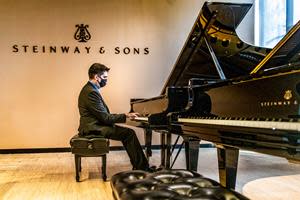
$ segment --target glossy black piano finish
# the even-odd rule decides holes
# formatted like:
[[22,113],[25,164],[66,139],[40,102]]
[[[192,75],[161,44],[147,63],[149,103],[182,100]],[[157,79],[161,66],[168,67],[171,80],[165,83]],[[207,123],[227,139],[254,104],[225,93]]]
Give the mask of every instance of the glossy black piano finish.
[[[131,111],[141,113],[141,117],[147,117],[147,121],[132,121],[127,124],[140,127],[145,129],[147,151],[150,156],[151,134],[153,130],[163,130],[162,141],[171,141],[170,137],[170,133],[181,134],[180,129],[175,129],[170,132],[167,114],[181,111],[188,105],[194,107],[190,101],[191,94],[186,91],[189,84],[193,84],[193,80],[199,80],[203,83],[213,82],[218,79],[220,71],[214,66],[217,61],[222,67],[224,76],[230,78],[248,74],[266,55],[271,49],[256,47],[246,43],[239,38],[235,30],[252,5],[250,4],[214,3],[205,3],[196,19],[179,56],[176,61],[172,71],[169,76],[164,85],[160,96],[131,102]],[[190,147],[197,148],[199,142],[192,138],[186,137],[186,155],[197,155],[192,148],[189,152]],[[187,162],[188,169],[197,170],[197,162],[187,158]],[[167,154],[170,154],[170,144],[167,144]],[[214,55],[218,59],[216,62]]]
[[154,128],[163,128],[159,125],[167,125],[168,121],[167,114],[171,112],[182,111],[187,107],[188,102],[189,98],[188,93],[188,87],[168,87],[165,94],[160,96],[148,99],[144,99],[131,102],[131,112],[138,112],[142,117],[147,117],[147,121],[143,121],[143,123],[147,123]]
[[[261,60],[265,58],[270,49],[257,47],[251,45],[246,43],[239,38],[235,30],[251,7],[251,4],[215,3],[209,3],[205,2],[203,6],[182,49],[169,76],[164,85],[160,95],[156,97],[131,102],[131,111],[140,113],[144,117],[150,116],[149,120],[149,124],[158,125],[163,124],[168,126],[168,122],[164,119],[160,118],[169,113],[180,111],[185,108],[190,96],[187,89],[191,79],[202,80],[203,83],[219,79],[219,73],[215,66],[215,62],[218,62],[222,68],[224,76],[228,78],[238,77],[244,75],[248,75]],[[214,60],[210,50],[213,50],[213,55],[217,57],[217,61]]]
[[[222,185],[234,189],[239,149],[248,146],[246,141],[240,145],[232,145],[232,135],[226,135],[227,139],[221,136],[217,127],[212,129],[210,124],[202,125],[192,122],[180,122],[179,118],[188,119],[192,117],[223,117],[221,111],[230,107],[234,110],[232,114],[229,109],[227,117],[235,117],[235,111],[237,113],[236,117],[240,117],[239,111],[252,112],[251,117],[255,117],[255,111],[252,107],[238,108],[238,101],[258,100],[253,97],[249,98],[246,93],[253,82],[260,78],[265,80],[265,76],[275,77],[279,73],[287,73],[291,70],[297,70],[297,66],[284,66],[290,64],[283,61],[287,58],[294,63],[298,58],[295,53],[300,47],[294,39],[292,51],[284,58],[277,54],[282,47],[274,50],[266,48],[257,47],[247,43],[239,38],[236,29],[252,5],[248,4],[226,3],[210,3],[206,2],[197,17],[189,35],[162,90],[160,96],[148,99],[139,100],[131,103],[131,111],[140,113],[146,120],[135,122],[135,126],[143,127],[148,136],[146,141],[149,153],[152,130],[157,130],[168,137],[162,137],[162,147],[167,143],[169,160],[171,134],[176,134],[184,137],[186,154],[187,168],[193,170],[197,170],[199,141],[203,139],[217,143],[220,179]],[[249,135],[239,132],[241,128],[237,131],[243,141],[248,139]],[[255,106],[269,105],[267,101],[263,99]],[[180,95],[171,95],[170,89],[176,92],[185,89]],[[228,89],[237,85],[246,87],[239,89]],[[256,135],[258,128],[253,131],[252,135]],[[270,83],[270,94],[273,90],[271,82]],[[225,100],[231,104],[223,104]],[[263,87],[260,92],[265,93]],[[298,115],[294,113],[290,115]]]
[[169,159],[171,152],[171,136],[168,132],[168,126],[169,122],[168,113],[172,112],[176,112],[183,111],[187,107],[189,99],[188,91],[188,87],[167,87],[165,94],[153,98],[147,99],[142,99],[136,100],[131,102],[131,112],[135,112],[139,113],[143,120],[138,119],[136,120],[128,121],[127,124],[133,126],[140,127],[144,129],[145,144],[146,150],[146,156],[147,158],[151,157],[152,153],[151,149],[152,141],[152,132],[153,130],[161,134],[161,167],[165,167],[169,168],[171,164]]
[[231,79],[217,81],[212,84],[205,84],[191,88],[194,94],[195,100],[194,105],[195,109],[189,109],[182,113],[178,113],[172,116],[173,126],[180,130],[185,134],[194,136],[209,141],[216,143],[219,148],[218,155],[220,174],[220,180],[223,185],[229,188],[235,188],[235,182],[238,159],[238,150],[243,149],[284,157],[288,159],[300,160],[300,58],[299,54],[300,50],[300,42],[297,40],[300,36],[300,22],[298,22],[282,40],[274,48],[266,58],[259,63],[257,73],[252,73],[249,75]]
[[[244,149],[272,155],[279,156],[294,160],[300,160],[300,74],[300,68],[297,70],[272,76],[241,82],[220,87],[211,86],[209,90],[204,93],[207,94],[202,102],[208,102],[208,95],[211,102],[206,104],[211,107],[211,112],[201,112],[187,111],[179,116],[173,125],[174,128],[180,126],[182,133],[202,139],[213,142],[219,146],[218,153],[220,180],[223,185],[229,188],[234,188],[238,159],[238,149]],[[204,92],[208,86],[204,86],[196,89]]]
[[185,111],[180,113],[181,117],[187,116],[192,117],[202,116],[204,118],[216,118],[232,120],[246,120],[269,121],[298,121],[300,117],[300,61],[294,68],[295,70],[275,74],[236,81],[221,81],[217,83],[195,86],[191,89],[194,94],[193,96],[194,106]]
[[272,49],[257,47],[247,43],[241,40],[236,32],[236,29],[252,5],[248,4],[220,3],[209,3],[205,2],[201,11],[195,22],[195,23],[175,64],[162,90],[162,94],[168,86],[188,86],[190,79],[216,80],[220,79],[218,71],[216,68],[214,59],[209,49],[213,50],[213,54],[217,59],[217,61],[222,68],[223,73],[227,79],[238,77],[249,74],[259,62],[261,62]]
[[[279,156],[294,160],[300,160],[300,89],[300,70],[271,77],[256,80],[242,82],[232,85],[214,88],[207,92],[211,99],[211,113],[188,111],[180,116],[177,115],[178,118],[171,127],[179,129],[185,134],[216,143],[218,150],[219,171],[220,181],[222,185],[230,188],[235,188],[239,149],[249,150],[272,155]],[[225,123],[228,121],[236,121],[237,125],[233,124],[229,125]],[[193,158],[191,153],[191,160],[197,160],[198,156]],[[189,119],[178,124],[178,120],[183,121],[182,119]],[[267,122],[267,127],[263,124]],[[211,121],[205,122],[207,120]]]

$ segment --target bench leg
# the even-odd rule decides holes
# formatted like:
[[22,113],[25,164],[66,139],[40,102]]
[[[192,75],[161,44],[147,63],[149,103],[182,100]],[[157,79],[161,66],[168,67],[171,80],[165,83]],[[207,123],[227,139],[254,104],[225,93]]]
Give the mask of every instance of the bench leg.
[[82,170],[81,161],[81,156],[79,156],[79,172],[83,171]]
[[106,155],[105,153],[102,157],[102,177],[105,182],[107,180],[106,169]]
[[80,178],[79,171],[81,171],[81,157],[80,156],[75,154],[75,167],[76,175],[75,179],[76,177],[76,182],[79,182]]

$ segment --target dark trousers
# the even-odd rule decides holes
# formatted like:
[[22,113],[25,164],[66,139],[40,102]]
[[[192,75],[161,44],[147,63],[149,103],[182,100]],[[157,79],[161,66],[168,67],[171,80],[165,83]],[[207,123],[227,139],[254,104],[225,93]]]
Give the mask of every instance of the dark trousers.
[[145,170],[145,169],[149,168],[148,160],[146,158],[143,151],[138,139],[135,133],[135,131],[129,128],[117,126],[102,126],[100,132],[93,132],[89,134],[95,134],[104,136],[106,138],[114,140],[121,141],[130,159],[133,169]]

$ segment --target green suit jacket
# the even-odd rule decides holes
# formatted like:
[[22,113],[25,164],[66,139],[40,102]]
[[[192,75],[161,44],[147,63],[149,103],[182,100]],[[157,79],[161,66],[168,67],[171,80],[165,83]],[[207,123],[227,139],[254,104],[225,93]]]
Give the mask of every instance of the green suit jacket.
[[87,135],[91,132],[96,131],[100,133],[103,126],[112,126],[116,123],[124,123],[126,120],[126,114],[110,114],[109,110],[102,97],[97,89],[91,82],[88,82],[82,89],[79,96],[78,101],[78,105],[80,116],[80,124],[78,129],[79,133],[83,135]]

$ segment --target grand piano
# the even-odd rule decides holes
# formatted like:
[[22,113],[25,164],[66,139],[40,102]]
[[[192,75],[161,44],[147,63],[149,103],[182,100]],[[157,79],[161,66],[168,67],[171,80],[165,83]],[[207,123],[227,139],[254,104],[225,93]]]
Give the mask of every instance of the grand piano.
[[[216,3],[204,3],[191,31],[170,75],[163,88],[160,96],[149,99],[144,99],[131,102],[131,110],[141,114],[141,118],[136,118],[137,126],[142,127],[149,131],[157,130],[168,135],[175,134],[183,137],[186,145],[186,152],[187,168],[197,170],[199,143],[201,139],[215,143],[218,149],[219,176],[221,184],[229,188],[235,188],[239,149],[245,149],[273,155],[285,157],[289,159],[300,159],[300,103],[300,72],[299,51],[300,23],[296,24],[282,40],[272,49],[253,46],[241,40],[236,33],[236,28],[252,5],[250,4]],[[196,141],[193,145],[189,146],[192,141]]]
[[[205,3],[199,14],[196,18],[192,28],[169,76],[163,87],[160,95],[149,99],[133,99],[131,102],[131,111],[140,113],[141,116],[134,121],[131,121],[127,124],[144,128],[145,132],[145,136],[146,156],[151,157],[151,146],[152,130],[161,133],[161,147],[162,151],[161,160],[162,166],[167,167],[171,167],[170,157],[171,153],[170,147],[171,137],[168,133],[172,132],[182,136],[180,129],[170,131],[170,121],[168,115],[171,113],[184,111],[188,107],[197,108],[196,101],[192,101],[192,92],[189,88],[193,85],[216,82],[221,79],[234,77],[238,77],[249,74],[252,69],[266,56],[270,49],[253,46],[242,41],[238,36],[236,32],[236,28],[242,20],[251,7],[251,4],[206,3]],[[184,136],[184,140],[186,155],[186,163],[188,169],[197,170],[197,162],[192,161],[198,156],[199,138]],[[222,65],[223,69],[219,66]]]

